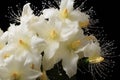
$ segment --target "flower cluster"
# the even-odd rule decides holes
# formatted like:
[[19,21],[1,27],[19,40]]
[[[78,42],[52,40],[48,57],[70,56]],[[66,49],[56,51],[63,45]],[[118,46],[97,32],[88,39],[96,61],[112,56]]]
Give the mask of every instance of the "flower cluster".
[[45,73],[46,71],[52,69],[57,62],[62,61],[63,70],[64,70],[69,77],[69,78],[76,74],[77,68],[77,64],[78,60],[84,57],[88,57],[90,63],[97,63],[103,61],[104,59],[101,55],[101,48],[97,39],[92,35],[85,35],[84,32],[83,28],[87,28],[90,23],[89,20],[90,16],[78,10],[73,8],[74,0],[61,0],[61,5],[60,3],[59,9],[51,8],[45,9],[43,10],[41,15],[36,17],[33,13],[33,11],[30,7],[30,3],[27,3],[23,8],[22,14],[20,18],[20,25],[10,24],[10,26],[7,31],[3,32],[4,31],[0,30],[0,79],[3,80],[36,80],[36,78],[40,77],[41,79],[42,80],[46,80],[47,78],[46,74]]

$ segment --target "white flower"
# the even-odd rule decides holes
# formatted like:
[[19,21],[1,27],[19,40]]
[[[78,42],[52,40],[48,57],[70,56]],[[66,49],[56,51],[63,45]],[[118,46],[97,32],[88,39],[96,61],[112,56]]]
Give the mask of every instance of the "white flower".
[[10,58],[6,61],[6,65],[5,65],[1,67],[0,68],[0,79],[5,80],[34,80],[41,75],[41,72],[39,71],[35,71],[37,70],[32,69],[28,66],[27,61],[24,59],[19,60],[13,56],[9,57]]
[[32,17],[34,17],[33,10],[31,10],[30,5],[30,3],[26,3],[28,4],[24,5],[22,13],[22,17],[21,15],[20,20],[21,24],[25,24],[30,20],[31,20]]
[[[47,44],[45,52],[46,56],[48,56],[48,58],[50,58],[54,55],[56,50],[59,46],[59,42],[61,42],[69,39],[69,37],[75,34],[79,31],[78,28],[78,24],[76,22],[72,22],[68,20],[66,23],[61,22],[56,20],[55,22],[51,21],[47,21],[43,20],[44,21],[37,22],[31,25],[30,26],[34,32],[36,32],[39,36],[40,37],[44,39]],[[81,29],[81,33],[83,33],[82,31]]]
[[[68,76],[71,77],[76,74],[77,68],[77,63],[78,59],[79,59],[84,56],[79,56],[79,55],[83,48],[87,45],[89,41],[86,42],[85,37],[82,33],[81,35],[78,31],[78,33],[72,36],[71,37],[71,38],[64,42],[61,42],[58,50],[57,50],[55,55],[54,56],[54,57],[51,61],[55,61],[57,59],[62,59],[62,64],[63,68]],[[50,61],[48,61],[48,65],[49,63]]]
[[44,44],[45,44],[43,39],[39,37],[37,37],[37,35],[32,33],[32,32],[28,30],[26,26],[22,25],[17,26],[13,25],[11,25],[8,30],[8,40],[9,38],[8,44],[12,44],[16,46],[17,48],[18,46],[18,50],[21,52],[22,51],[26,51],[24,50],[34,53],[38,53],[36,52],[41,53],[43,50]]
[[92,42],[88,44],[85,48],[83,52],[84,52],[84,57],[88,57],[89,62],[92,63],[98,63],[104,60],[104,59],[101,55],[101,48],[98,42],[97,41],[95,42],[92,41]]
[[54,17],[59,19],[63,19],[61,20],[65,21],[63,20],[68,19],[72,21],[77,21],[80,27],[83,28],[88,26],[89,24],[89,15],[86,14],[76,9],[74,10],[73,8],[74,0],[61,0],[60,9],[59,10],[57,9],[52,8],[48,9],[44,9],[43,11],[43,15],[45,18],[50,19]]

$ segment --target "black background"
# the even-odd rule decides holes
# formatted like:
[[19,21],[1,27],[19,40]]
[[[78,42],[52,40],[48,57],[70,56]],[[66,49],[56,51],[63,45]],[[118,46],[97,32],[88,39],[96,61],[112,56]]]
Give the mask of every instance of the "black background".
[[[120,22],[118,15],[119,17],[118,13],[119,9],[118,8],[117,2],[114,0],[115,1],[109,0],[88,0],[90,4],[91,5],[93,6],[97,14],[97,16],[100,20],[100,24],[104,27],[105,32],[107,35],[107,39],[110,40],[115,40],[115,46],[116,46],[119,48],[115,50],[116,54],[119,54],[120,50],[119,49],[120,40],[119,37],[120,39],[119,22],[120,24],[119,20]],[[16,7],[14,6],[20,3],[23,6],[26,2],[25,0],[1,0],[0,3],[0,28],[1,28],[5,31],[9,25],[9,19],[4,16],[6,15],[10,16],[8,14],[8,8],[9,6]],[[120,80],[120,59],[116,59],[117,63],[116,67],[115,68],[113,75],[112,73],[112,78],[109,80]],[[41,4],[41,0],[27,0],[27,2],[30,2],[34,5],[36,5],[40,10],[41,6],[42,5],[38,5]]]

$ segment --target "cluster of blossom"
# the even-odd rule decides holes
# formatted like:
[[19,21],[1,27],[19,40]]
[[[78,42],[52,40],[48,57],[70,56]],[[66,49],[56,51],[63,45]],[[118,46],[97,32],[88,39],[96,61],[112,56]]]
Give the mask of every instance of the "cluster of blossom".
[[41,15],[36,17],[33,13],[33,11],[30,7],[30,3],[27,3],[23,8],[22,14],[20,18],[20,25],[10,24],[10,26],[7,31],[3,32],[4,31],[0,30],[0,79],[3,80],[37,80],[35,79],[39,77],[43,80],[47,80],[47,77],[45,73],[48,70],[52,69],[57,62],[62,61],[63,70],[64,70],[69,77],[71,77],[76,74],[77,68],[77,64],[78,60],[84,57],[88,57],[90,63],[97,63],[105,59],[101,57],[101,49],[98,40],[92,35],[85,35],[83,29],[87,27],[90,24],[89,21],[90,16],[76,9],[75,11],[73,8],[74,0],[61,0],[61,3],[59,9],[51,8],[45,9],[43,10]]

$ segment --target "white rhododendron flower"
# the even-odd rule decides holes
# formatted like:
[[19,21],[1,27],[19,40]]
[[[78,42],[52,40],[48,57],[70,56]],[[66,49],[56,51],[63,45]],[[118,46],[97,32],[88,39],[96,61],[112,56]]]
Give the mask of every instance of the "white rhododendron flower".
[[69,78],[70,78],[76,74],[77,70],[77,68],[78,60],[84,57],[88,57],[89,62],[92,63],[98,63],[104,60],[104,59],[101,55],[101,48],[99,43],[95,37],[95,36],[91,35],[89,36],[84,34],[84,32],[83,28],[87,27],[89,24],[89,15],[77,9],[74,9],[73,4],[74,6],[74,0],[61,0],[61,2],[59,6],[59,9],[51,8],[45,9],[43,10],[41,15],[40,16],[36,16],[30,6],[30,3],[25,4],[23,7],[22,14],[20,18],[20,23],[19,25],[11,24],[10,25],[7,31],[3,32],[0,28],[0,80],[35,80],[40,77],[40,80],[48,80],[48,78],[46,72],[54,67],[54,65],[61,61],[63,70],[65,71]]
[[61,3],[59,7],[60,9],[59,10],[57,9],[52,8],[48,9],[44,9],[43,12],[44,17],[50,19],[54,17],[60,19],[64,20],[63,21],[67,19],[74,21],[77,21],[80,27],[83,28],[88,26],[89,24],[89,17],[90,19],[89,15],[85,14],[86,13],[80,12],[80,11],[76,9],[74,10],[73,8],[74,0],[61,0]]
[[105,59],[101,57],[101,48],[98,42],[92,42],[90,43],[85,47],[84,52],[84,56],[87,57],[88,57],[89,62],[93,63],[97,63],[103,61]]
[[10,56],[12,57],[8,57],[10,58],[5,61],[6,63],[7,64],[1,67],[0,68],[0,78],[3,80],[34,80],[39,76],[41,75],[41,72],[33,69],[31,68],[30,67],[25,59],[17,60],[19,59],[15,58],[15,56]]

